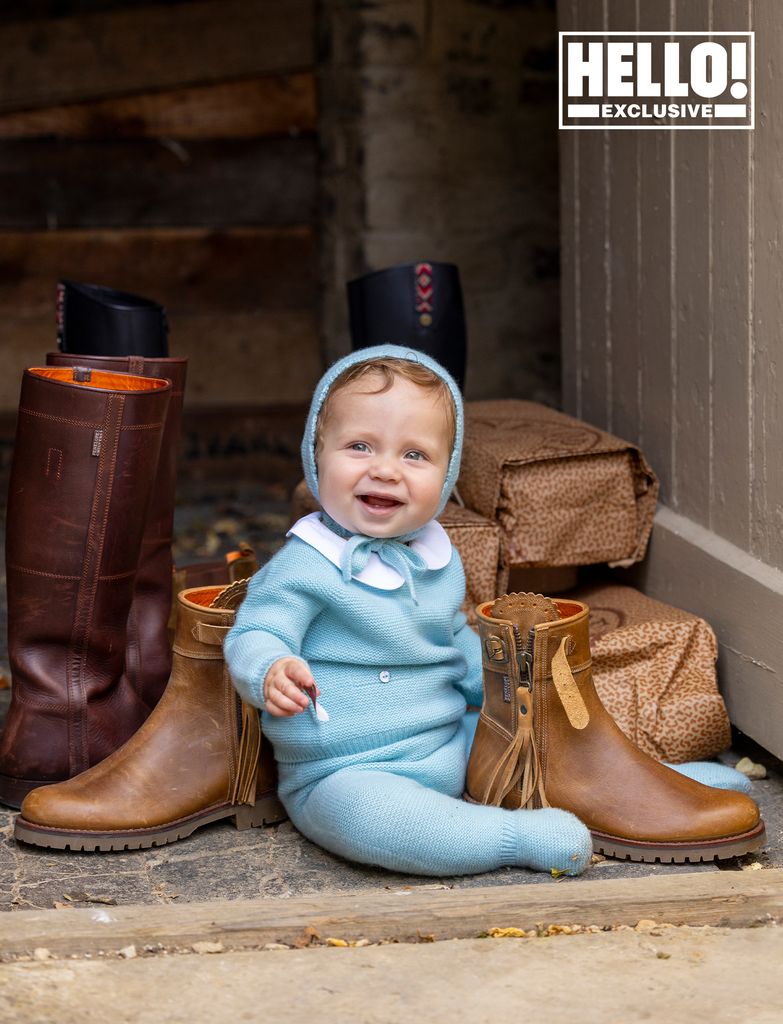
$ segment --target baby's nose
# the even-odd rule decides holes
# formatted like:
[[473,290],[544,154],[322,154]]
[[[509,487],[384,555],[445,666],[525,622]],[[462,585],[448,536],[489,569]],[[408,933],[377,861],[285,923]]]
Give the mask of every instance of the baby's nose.
[[399,478],[399,471],[397,466],[395,460],[382,454],[378,454],[374,460],[370,468],[370,474],[376,478],[389,480]]

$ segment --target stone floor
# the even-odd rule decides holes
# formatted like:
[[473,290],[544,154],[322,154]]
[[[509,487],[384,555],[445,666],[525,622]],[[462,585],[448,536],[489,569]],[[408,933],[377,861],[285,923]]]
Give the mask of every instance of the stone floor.
[[[265,897],[279,899],[320,893],[420,886],[479,887],[515,883],[579,885],[579,879],[553,879],[547,875],[510,868],[471,878],[415,878],[350,864],[324,852],[301,837],[289,823],[262,830],[237,831],[227,822],[205,827],[186,840],[155,850],[104,854],[47,851],[15,843],[13,836],[14,813],[0,808],[0,910],[82,905],[165,903]],[[282,541],[289,516],[285,488],[222,485],[210,490],[202,485],[186,489],[176,512],[177,563],[202,558],[214,558],[244,539],[255,545],[262,562]],[[722,870],[751,870],[783,866],[783,765],[742,737],[738,737],[734,750],[725,757],[729,764],[745,753],[767,765],[769,778],[754,783],[753,794],[761,806],[768,828],[768,845],[760,855],[723,863]],[[618,878],[686,871],[720,871],[717,865],[669,866],[622,863],[606,859],[593,864],[584,877]],[[0,666],[5,658],[5,633],[0,634]],[[4,708],[10,692],[0,690]],[[1,608],[0,622],[5,629],[5,608]],[[0,592],[5,595],[4,577]]]

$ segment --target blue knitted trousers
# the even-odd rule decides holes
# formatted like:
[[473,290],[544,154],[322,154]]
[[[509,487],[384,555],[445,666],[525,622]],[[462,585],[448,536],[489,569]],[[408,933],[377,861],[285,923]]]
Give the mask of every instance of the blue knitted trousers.
[[424,759],[376,761],[344,767],[295,789],[283,769],[280,794],[293,823],[311,841],[348,860],[380,866],[399,872],[438,876],[473,874],[511,865],[579,874],[590,861],[592,846],[588,830],[573,814],[557,809],[507,810],[468,803],[461,799],[467,761],[467,734],[461,729]]

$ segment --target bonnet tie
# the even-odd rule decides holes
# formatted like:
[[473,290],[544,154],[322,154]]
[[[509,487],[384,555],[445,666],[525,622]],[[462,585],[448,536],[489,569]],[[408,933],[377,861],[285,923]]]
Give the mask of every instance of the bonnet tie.
[[418,536],[422,530],[417,530],[396,538],[377,538],[359,534],[352,534],[335,521],[323,511],[320,518],[334,532],[346,540],[346,545],[342,553],[340,565],[343,580],[347,582],[362,571],[373,553],[377,554],[382,561],[400,573],[408,587],[413,601],[418,604],[412,569],[425,569],[428,565],[422,555],[412,549],[406,542]]

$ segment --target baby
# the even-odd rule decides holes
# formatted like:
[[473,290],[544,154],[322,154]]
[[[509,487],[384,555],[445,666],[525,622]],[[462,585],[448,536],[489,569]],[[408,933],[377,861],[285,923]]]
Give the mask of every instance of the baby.
[[296,827],[313,842],[348,859],[417,874],[438,875],[472,874],[510,865],[579,874],[591,859],[589,830],[574,816],[560,809],[506,810],[462,801],[470,733],[465,717],[467,704],[482,704],[481,644],[460,610],[466,587],[460,557],[435,517],[441,512],[458,477],[464,419],[460,391],[446,371],[426,355],[392,345],[360,350],[334,364],[316,387],[301,449],[306,481],[324,510],[297,521],[284,548],[255,576],[223,648],[234,683],[245,700],[263,710],[263,734],[272,742],[279,770],[279,795]]

